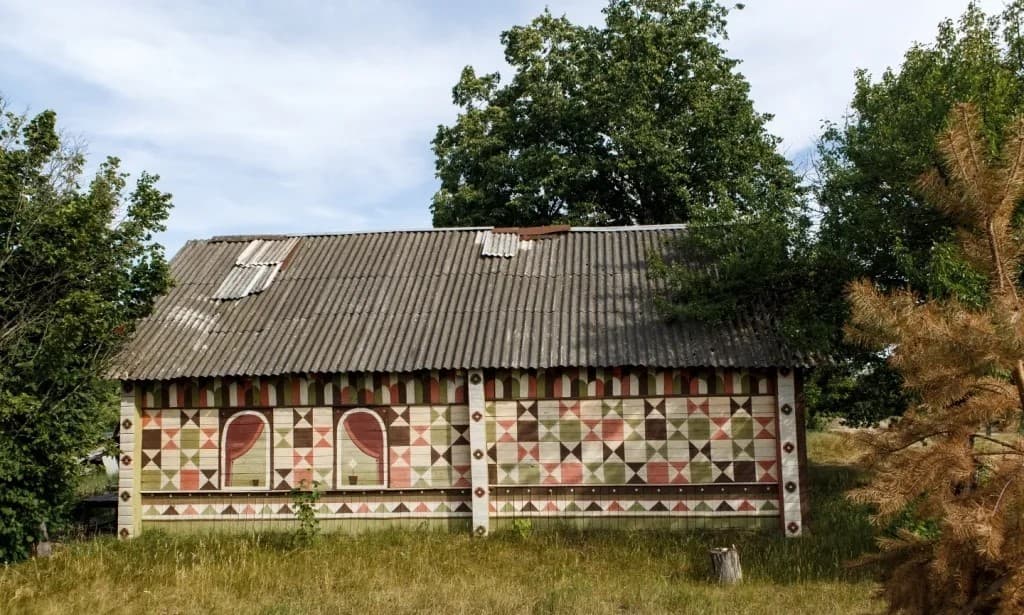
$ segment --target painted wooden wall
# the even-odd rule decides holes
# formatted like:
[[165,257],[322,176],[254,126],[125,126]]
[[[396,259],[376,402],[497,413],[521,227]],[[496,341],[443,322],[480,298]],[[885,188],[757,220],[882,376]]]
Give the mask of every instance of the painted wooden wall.
[[[257,522],[286,522],[294,518],[289,491],[317,481],[323,493],[318,512],[322,521],[466,521],[467,527],[475,506],[485,514],[484,532],[511,519],[594,521],[606,526],[615,519],[658,520],[683,528],[707,525],[785,526],[784,445],[798,440],[795,432],[780,439],[780,383],[792,382],[771,371],[707,370],[574,369],[568,370],[482,372],[483,412],[475,413],[465,372],[437,372],[410,374],[309,376],[125,383],[122,410],[123,444],[120,523],[123,537],[134,535],[147,526],[204,527],[210,523],[240,527]],[[471,425],[477,418],[484,427],[473,443]],[[472,473],[474,452],[485,472]]]

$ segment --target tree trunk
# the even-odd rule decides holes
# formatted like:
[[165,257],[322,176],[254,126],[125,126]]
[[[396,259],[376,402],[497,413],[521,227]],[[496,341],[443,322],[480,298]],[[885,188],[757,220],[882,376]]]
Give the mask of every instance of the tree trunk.
[[718,582],[724,584],[735,584],[742,581],[742,570],[738,552],[734,544],[729,548],[714,548],[709,551],[713,571],[713,575]]
[[1018,427],[1018,432],[1024,435],[1024,360],[1018,360],[1014,372],[1014,380],[1017,386],[1019,399],[1022,408],[1022,412]]

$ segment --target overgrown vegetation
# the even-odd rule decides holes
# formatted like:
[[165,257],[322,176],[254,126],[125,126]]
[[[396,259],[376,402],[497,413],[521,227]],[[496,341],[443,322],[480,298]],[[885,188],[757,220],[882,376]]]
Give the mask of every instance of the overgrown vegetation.
[[[864,510],[848,502],[841,494],[855,483],[855,473],[847,464],[856,452],[846,440],[834,434],[810,434],[811,455],[824,461],[812,465],[814,525],[812,534],[796,541],[776,534],[628,531],[510,530],[482,540],[462,534],[394,530],[354,536],[327,534],[310,547],[296,547],[291,534],[173,536],[153,532],[128,542],[105,539],[69,544],[50,560],[37,559],[0,570],[0,611],[21,613],[88,612],[234,613],[243,602],[254,613],[598,613],[777,614],[863,613],[879,611],[881,604],[873,598],[872,570],[849,570],[842,563],[873,549],[871,529]],[[725,589],[709,584],[708,547],[735,543],[740,550],[746,579],[741,586]]]
[[894,613],[1021,613],[1024,609],[1024,439],[1018,437],[993,438],[984,434],[984,425],[1017,425],[1024,405],[1024,304],[1019,287],[1024,241],[1011,223],[1024,193],[1024,116],[1006,124],[1002,147],[993,154],[976,106],[964,103],[955,108],[937,140],[943,163],[920,178],[919,189],[937,209],[955,221],[956,254],[986,285],[966,293],[924,299],[910,290],[886,293],[869,280],[858,281],[848,290],[853,313],[848,331],[852,339],[888,352],[891,365],[900,373],[916,401],[894,428],[870,434],[870,484],[854,492],[854,499],[875,506],[875,521],[883,525],[899,521],[902,527],[893,538],[884,539],[885,594]]
[[106,366],[133,328],[135,320],[149,313],[154,298],[168,286],[168,274],[161,247],[151,241],[153,233],[162,229],[170,206],[170,196],[157,190],[157,177],[143,172],[130,192],[116,157],[105,160],[86,188],[81,188],[85,161],[81,152],[58,136],[55,114],[49,110],[31,118],[5,111],[0,99],[0,563],[27,556],[43,521],[54,531],[66,520],[81,472],[81,458],[102,442],[103,433],[116,423],[117,387],[104,377]]
[[309,545],[315,542],[319,538],[321,530],[316,508],[321,496],[320,485],[319,481],[311,481],[303,480],[298,488],[291,491],[291,496],[294,512],[298,525],[295,531],[296,542],[301,545]]
[[978,105],[984,118],[985,144],[996,145],[1008,120],[1024,111],[1024,30],[1021,19],[1024,3],[1012,0],[1000,14],[988,15],[973,1],[960,18],[941,22],[934,42],[913,44],[898,67],[874,76],[862,70],[857,72],[848,117],[827,123],[816,155],[815,216],[821,223],[810,262],[795,264],[808,268],[814,296],[800,296],[825,338],[820,338],[837,363],[816,372],[812,381],[822,393],[819,404],[810,403],[811,412],[832,412],[855,424],[868,424],[900,413],[912,400],[902,393],[900,376],[887,365],[883,355],[843,341],[842,328],[850,315],[844,288],[851,281],[868,276],[883,290],[911,289],[922,296],[939,298],[954,295],[966,301],[984,294],[985,284],[966,266],[953,241],[955,220],[923,199],[915,184],[920,175],[941,161],[933,145],[953,104],[967,101]]

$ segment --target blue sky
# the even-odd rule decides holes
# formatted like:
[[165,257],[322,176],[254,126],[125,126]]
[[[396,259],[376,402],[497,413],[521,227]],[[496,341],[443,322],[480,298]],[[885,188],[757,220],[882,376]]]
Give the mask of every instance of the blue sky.
[[[109,155],[119,156],[129,171],[147,170],[161,174],[163,188],[174,194],[175,208],[161,240],[172,255],[187,238],[254,232],[302,233],[430,227],[429,200],[436,188],[429,142],[437,126],[456,118],[449,94],[463,66],[507,74],[498,35],[509,26],[526,22],[546,7],[577,22],[599,23],[605,0],[477,1],[136,2],[0,0],[0,93],[15,111],[57,110],[64,132],[87,142],[91,161]],[[732,13],[728,48],[751,83],[757,109],[775,114],[770,130],[783,138],[782,152],[793,160],[804,160],[824,119],[841,120],[852,92],[853,71],[860,66],[876,74],[898,63],[912,40],[932,41],[940,19],[959,16],[967,0],[747,0],[745,10]],[[1000,10],[1002,0],[982,1],[985,10]]]

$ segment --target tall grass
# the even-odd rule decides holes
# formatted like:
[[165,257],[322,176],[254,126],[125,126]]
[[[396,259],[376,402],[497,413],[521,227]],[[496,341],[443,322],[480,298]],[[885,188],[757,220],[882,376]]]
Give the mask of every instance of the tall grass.
[[[766,534],[544,530],[526,536],[510,531],[482,540],[459,534],[389,530],[355,536],[329,535],[310,547],[298,547],[288,534],[174,536],[150,532],[131,542],[102,539],[72,543],[51,559],[33,561],[0,570],[0,612],[9,613],[298,613],[633,613],[871,613],[881,608],[872,598],[871,570],[848,570],[842,563],[872,548],[871,534],[863,513],[839,497],[855,478],[849,467],[816,464],[812,469],[815,514],[812,534],[797,540]],[[740,586],[725,589],[708,583],[708,547],[735,543],[740,550],[746,581]]]

